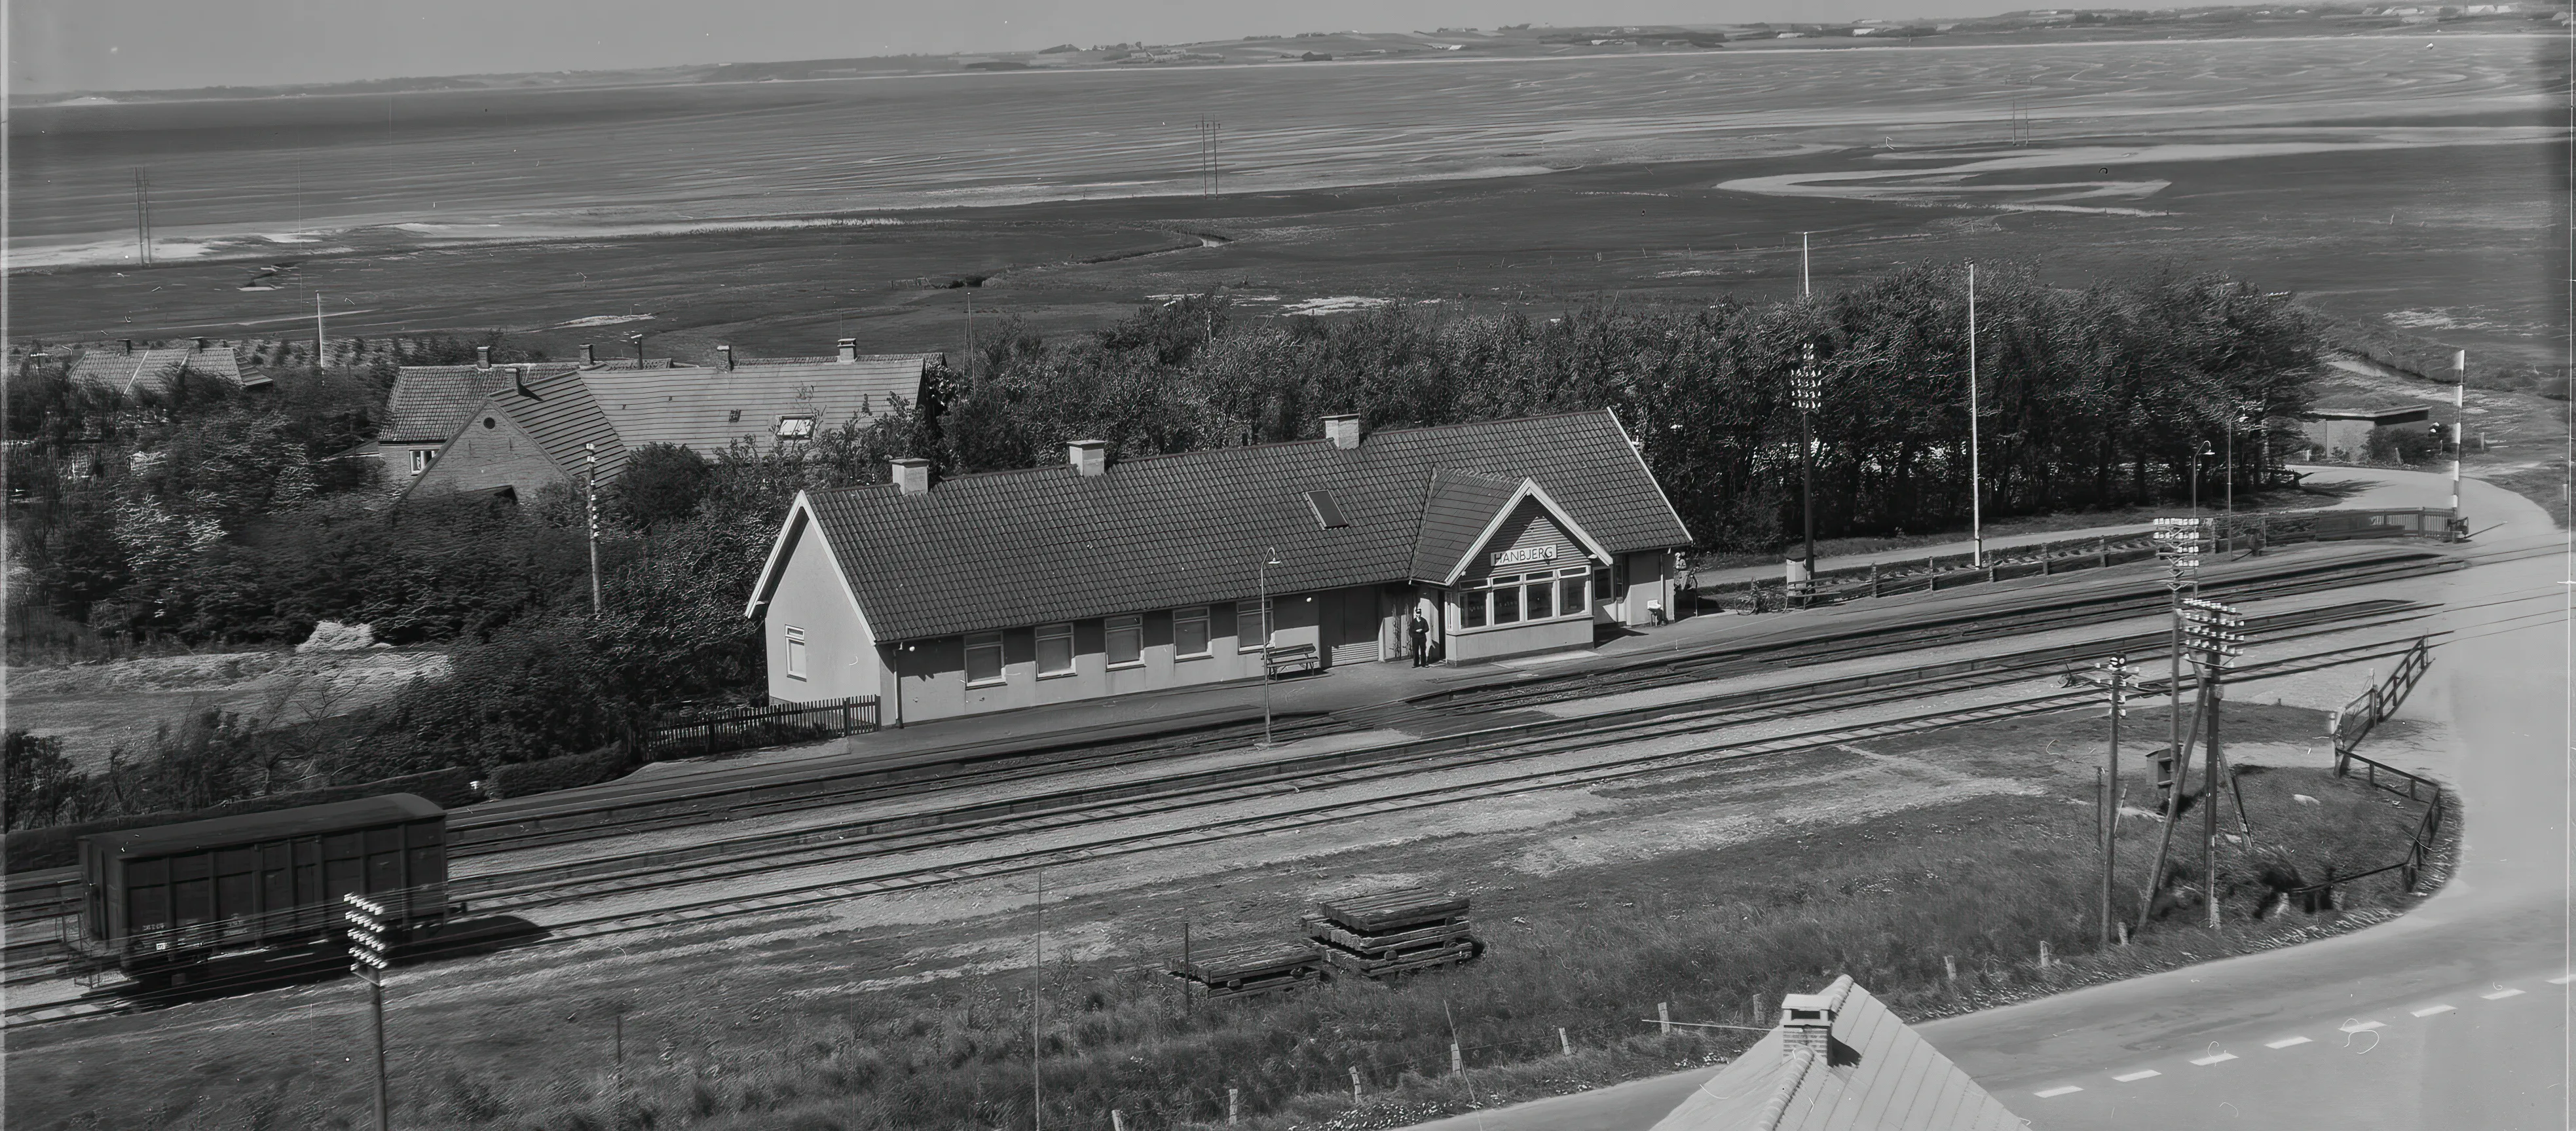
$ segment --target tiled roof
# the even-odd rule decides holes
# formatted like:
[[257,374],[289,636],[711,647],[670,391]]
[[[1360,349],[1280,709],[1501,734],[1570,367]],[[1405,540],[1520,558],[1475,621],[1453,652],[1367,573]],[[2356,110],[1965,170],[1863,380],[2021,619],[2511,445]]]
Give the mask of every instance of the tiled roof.
[[171,378],[183,367],[197,375],[214,377],[239,386],[242,380],[235,357],[228,346],[198,350],[182,348],[140,350],[130,353],[103,350],[85,352],[75,363],[69,375],[73,381],[107,387],[129,396],[141,392],[167,392]]
[[1487,529],[1497,513],[1517,491],[1519,483],[1441,468],[1435,469],[1421,512],[1409,577],[1444,582],[1458,561],[1474,548],[1474,542]]
[[1824,1059],[1804,1050],[1792,1051],[1781,1029],[1774,1028],[1655,1125],[1653,1131],[2013,1131],[2027,1125],[1863,989],[1844,976],[1820,995],[1833,1002],[1832,1038],[1849,1052]]
[[[1610,412],[1599,411],[1376,433],[1348,451],[1323,439],[1114,461],[1102,475],[1087,478],[1062,465],[962,477],[939,483],[926,495],[906,496],[891,484],[815,492],[809,501],[879,640],[911,640],[1119,613],[1235,600],[1252,595],[1263,552],[1274,547],[1283,564],[1268,573],[1272,592],[1292,592],[1405,580],[1409,576],[1435,471],[1538,484],[1612,553],[1685,546],[1692,541]],[[1349,525],[1321,528],[1304,492],[1330,490]]]
[[[513,368],[520,363],[497,363],[486,368],[470,364],[399,366],[388,404],[389,422],[377,439],[386,443],[443,443],[457,434],[488,394],[513,387]],[[651,359],[641,366],[631,358],[588,363],[546,362],[525,363],[531,380],[581,369],[596,371],[628,371],[671,368],[669,359]]]
[[[494,393],[484,403],[485,408],[505,413],[524,430],[565,474],[578,478],[586,469],[586,444],[598,443],[597,479],[602,483],[612,480],[622,469],[627,448],[584,382],[595,373],[565,372],[542,378],[531,377],[525,397],[513,386]],[[473,426],[470,415],[466,427]]]
[[813,415],[817,431],[832,429],[854,418],[871,418],[888,410],[890,396],[917,404],[924,371],[935,355],[878,355],[847,362],[835,360],[749,361],[732,368],[696,367],[624,372],[586,372],[589,387],[627,445],[674,444],[705,452],[720,450],[739,437],[749,436],[764,444],[774,442],[782,416]]

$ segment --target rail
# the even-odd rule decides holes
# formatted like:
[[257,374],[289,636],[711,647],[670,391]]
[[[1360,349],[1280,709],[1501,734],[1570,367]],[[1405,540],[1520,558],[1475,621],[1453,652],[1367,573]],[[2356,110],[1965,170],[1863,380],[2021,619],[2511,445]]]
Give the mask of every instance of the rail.
[[632,750],[640,760],[649,761],[676,756],[703,756],[734,750],[807,741],[878,729],[879,697],[859,696],[819,703],[785,704],[736,708],[658,724],[638,735]]
[[[2061,540],[1991,550],[1980,565],[1972,554],[1927,555],[1923,558],[1822,570],[1813,575],[1807,603],[1811,606],[1871,597],[1935,591],[1960,585],[2053,574],[2154,559],[2157,550],[2150,532]],[[2463,522],[2449,509],[2416,509],[2324,510],[2216,518],[2212,552],[2256,554],[2277,545],[2390,537],[2426,537],[2455,542],[2465,536]],[[1747,579],[1698,590],[1698,599],[1746,612],[1778,611],[1789,606],[1791,596],[1783,580]]]

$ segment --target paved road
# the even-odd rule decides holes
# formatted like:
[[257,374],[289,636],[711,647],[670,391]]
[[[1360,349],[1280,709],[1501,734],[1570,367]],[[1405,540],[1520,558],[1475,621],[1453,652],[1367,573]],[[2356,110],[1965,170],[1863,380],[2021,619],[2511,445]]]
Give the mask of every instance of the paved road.
[[[2423,583],[2454,608],[2445,615],[2458,633],[2405,713],[2448,721],[2463,751],[2457,784],[2468,813],[2458,872],[2442,892],[2410,915],[2380,927],[2304,946],[2218,962],[1926,1025],[1921,1032],[2040,1131],[2149,1127],[2520,1129],[2568,1127],[2569,989],[2553,980],[2568,971],[2569,659],[2563,553],[2449,575]],[[1643,1131],[1709,1074],[1700,1070],[1427,1126],[1447,1131]],[[2464,500],[2485,545],[2566,543],[2535,504],[2472,480]],[[2376,481],[2371,506],[2446,506],[2447,479],[2414,472],[2350,472]],[[2515,606],[2468,607],[2511,597],[2527,598]]]

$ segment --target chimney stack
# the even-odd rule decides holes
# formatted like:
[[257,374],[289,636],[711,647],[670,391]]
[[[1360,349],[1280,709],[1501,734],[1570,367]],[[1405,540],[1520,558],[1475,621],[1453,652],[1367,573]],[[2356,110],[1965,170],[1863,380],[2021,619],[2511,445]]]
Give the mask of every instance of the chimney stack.
[[192,352],[204,352],[208,346],[209,342],[208,338],[204,337],[197,337],[193,339],[193,348]]
[[1830,1059],[1835,1004],[1830,996],[1823,994],[1790,994],[1783,997],[1781,1027],[1785,1054],[1794,1057],[1800,1049],[1807,1050],[1820,1060]]
[[584,365],[596,365],[597,361],[594,344],[586,342],[581,345],[582,361]]
[[1068,442],[1068,463],[1082,477],[1097,477],[1105,472],[1106,458],[1106,442],[1099,440],[1074,440]]
[[475,365],[478,370],[489,370],[491,366],[491,348],[487,346],[477,346],[476,351],[477,357]]
[[855,363],[858,357],[857,344],[855,338],[843,338],[838,341],[838,360],[845,363]]
[[734,367],[734,360],[732,348],[728,345],[720,344],[716,347],[721,359],[722,367],[730,372]]
[[517,394],[522,397],[533,397],[526,380],[527,370],[526,365],[517,365],[513,367],[514,386]]
[[129,355],[134,352],[134,340],[130,338],[122,339],[123,352]]
[[930,463],[925,459],[910,457],[898,457],[890,460],[892,481],[897,485],[901,494],[909,496],[927,494],[930,489]]
[[1338,450],[1355,450],[1361,445],[1361,416],[1356,414],[1325,415],[1323,422],[1326,436]]

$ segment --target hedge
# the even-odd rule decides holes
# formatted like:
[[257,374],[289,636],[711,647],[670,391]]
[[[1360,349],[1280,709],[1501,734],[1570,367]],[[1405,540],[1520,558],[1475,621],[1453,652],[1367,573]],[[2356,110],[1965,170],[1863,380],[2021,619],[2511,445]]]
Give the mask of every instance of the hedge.
[[475,788],[475,771],[451,768],[350,785],[329,786],[240,800],[194,811],[165,811],[8,833],[0,851],[7,873],[71,866],[77,863],[77,840],[86,835],[293,808],[398,793],[415,794],[447,808],[461,807],[485,799]]
[[512,798],[594,784],[622,776],[636,764],[622,746],[610,746],[591,752],[496,766],[488,770],[483,787],[494,798]]

